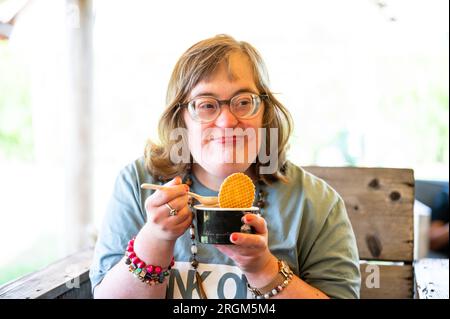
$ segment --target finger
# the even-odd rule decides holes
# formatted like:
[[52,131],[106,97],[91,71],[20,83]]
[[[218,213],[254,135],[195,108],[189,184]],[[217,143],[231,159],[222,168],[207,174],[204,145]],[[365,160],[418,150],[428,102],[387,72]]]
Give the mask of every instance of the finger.
[[215,248],[223,254],[232,259],[236,256],[236,246],[231,244],[232,245],[214,245]]
[[186,218],[184,221],[180,222],[173,227],[175,228],[173,228],[175,232],[183,233],[187,231],[187,230],[190,226],[192,222],[192,214],[190,213],[188,214],[186,214]]
[[171,226],[169,227],[176,227],[181,224],[185,224],[183,223],[188,219],[192,221],[192,213],[189,208],[190,207],[186,206],[180,210],[177,215],[168,217],[167,224]]
[[150,196],[149,205],[156,207],[164,205],[164,204],[169,202],[179,196],[187,194],[189,188],[187,185],[183,184],[177,184],[179,185],[175,185],[167,187],[167,189],[162,190],[158,190],[156,191]]
[[227,256],[232,259],[238,258],[242,259],[241,260],[249,257],[254,258],[255,254],[255,249],[260,250],[256,248],[250,247],[243,247],[231,244],[232,245],[214,245],[221,253]]
[[172,186],[181,184],[182,180],[181,177],[177,176],[171,180],[163,185],[164,186]]
[[[173,199],[166,203],[171,207],[174,209],[178,210],[178,211],[182,209],[188,205],[189,198],[187,194],[184,194]],[[168,210],[167,206],[165,205],[162,206],[165,207],[166,210]]]
[[261,248],[265,248],[266,244],[265,238],[263,236],[259,235],[240,233],[235,232],[230,235],[230,241],[234,244],[242,247]]
[[253,227],[255,230],[257,234],[265,234],[268,232],[267,228],[267,224],[264,218],[259,215],[248,213],[250,214],[246,214],[242,217],[242,221],[246,224]]
[[162,230],[171,232],[171,233],[175,234],[179,234],[179,237],[180,236],[185,233],[190,226],[192,222],[192,212],[191,214],[186,207],[186,209],[184,209],[181,216],[170,216],[172,217],[166,219],[161,225],[162,225]]
[[188,205],[186,207],[179,211],[176,215],[172,216],[169,215],[168,207],[162,207],[155,213],[150,216],[150,222],[158,224],[165,230],[170,230],[189,219],[192,219],[192,214],[190,211]]
[[[169,215],[170,211],[169,207],[168,207],[164,204],[155,208],[153,208],[153,213],[150,218],[151,218],[151,221],[155,223],[159,223],[170,218],[171,218],[171,221],[175,217],[179,217],[179,215],[181,215],[183,210],[188,208],[188,198],[187,194],[175,198],[175,199],[169,202],[169,205],[173,208],[177,210],[177,215],[173,216]],[[187,210],[184,214],[185,215],[187,214]]]
[[[148,210],[149,207],[153,207],[158,206],[154,204],[154,199],[156,196],[157,191],[154,191],[151,196],[147,197],[146,201],[145,202],[145,208]],[[178,176],[177,176],[162,186],[173,186],[181,184],[182,179]]]

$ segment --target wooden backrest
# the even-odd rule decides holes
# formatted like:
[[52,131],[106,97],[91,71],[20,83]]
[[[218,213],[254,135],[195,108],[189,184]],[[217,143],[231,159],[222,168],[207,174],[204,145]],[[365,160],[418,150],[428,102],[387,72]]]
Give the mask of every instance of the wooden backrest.
[[[303,169],[324,180],[340,194],[344,201],[356,237],[361,263],[361,273],[362,277],[361,290],[361,298],[411,298],[413,294],[413,271],[412,267],[414,242],[413,241],[413,224],[414,182],[413,170],[407,169],[334,167],[318,167],[308,166]],[[372,286],[377,286],[377,277],[379,285],[378,289]]]

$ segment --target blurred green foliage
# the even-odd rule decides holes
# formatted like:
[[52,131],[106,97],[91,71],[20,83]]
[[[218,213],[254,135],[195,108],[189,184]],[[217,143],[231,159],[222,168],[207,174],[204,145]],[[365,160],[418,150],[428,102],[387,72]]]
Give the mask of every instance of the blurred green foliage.
[[30,246],[17,257],[6,265],[0,265],[0,285],[1,285],[18,278],[44,268],[57,259],[57,243],[58,243],[56,234],[46,234],[30,242]]
[[25,65],[17,63],[6,41],[0,41],[0,158],[26,160],[31,160],[33,157],[32,115],[31,105],[30,82],[29,73]]

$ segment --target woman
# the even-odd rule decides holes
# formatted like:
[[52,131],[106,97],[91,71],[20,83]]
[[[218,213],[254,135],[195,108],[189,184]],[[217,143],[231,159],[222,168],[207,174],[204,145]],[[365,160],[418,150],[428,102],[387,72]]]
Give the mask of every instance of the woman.
[[[159,127],[160,145],[149,143],[144,157],[124,168],[117,179],[114,191],[97,244],[90,275],[95,298],[278,298],[358,298],[360,285],[359,261],[355,238],[342,200],[337,193],[324,182],[285,160],[287,143],[292,127],[289,113],[270,91],[265,66],[258,52],[249,43],[237,41],[225,34],[198,42],[183,54],[174,68],[167,92],[167,107],[160,120]],[[247,214],[243,222],[255,228],[256,234],[234,233],[230,236],[231,245],[213,245],[199,244],[195,239],[195,226],[187,190],[206,196],[216,196],[222,181],[234,172],[243,172],[254,180],[258,196],[256,205],[261,208],[261,215]],[[163,181],[168,188],[154,192],[140,189],[141,183],[156,183]],[[182,140],[170,138],[173,130],[187,132]],[[267,128],[266,135],[241,133],[262,131]],[[276,164],[267,160],[267,151]],[[179,156],[178,145],[185,156]],[[123,255],[127,249],[129,258]]]

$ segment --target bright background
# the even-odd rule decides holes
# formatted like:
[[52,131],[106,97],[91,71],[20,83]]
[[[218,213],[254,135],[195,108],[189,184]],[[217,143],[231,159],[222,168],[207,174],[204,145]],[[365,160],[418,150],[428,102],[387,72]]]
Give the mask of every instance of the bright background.
[[[98,229],[116,176],[122,167],[142,155],[146,139],[155,135],[158,116],[164,106],[166,84],[177,59],[189,46],[202,39],[222,33],[250,42],[260,51],[268,66],[273,90],[292,113],[296,127],[291,143],[290,159],[299,165],[400,167],[414,169],[416,178],[442,180],[449,179],[449,82],[449,37],[448,0],[403,0],[381,1],[359,0],[273,1],[265,0],[213,2],[204,0],[181,1],[96,0],[95,4],[93,87],[93,171],[92,234]],[[19,16],[9,41],[0,41],[0,251],[0,284],[28,272],[33,271],[68,253],[64,244],[66,156],[67,148],[67,94],[68,62],[67,29],[72,27],[74,11],[59,0],[34,0]]]

